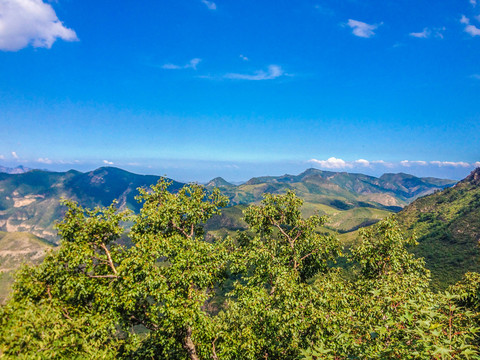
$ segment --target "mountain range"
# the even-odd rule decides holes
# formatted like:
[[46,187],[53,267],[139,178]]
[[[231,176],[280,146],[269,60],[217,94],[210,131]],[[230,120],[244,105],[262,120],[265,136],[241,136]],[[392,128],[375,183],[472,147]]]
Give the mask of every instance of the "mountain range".
[[[460,182],[434,178],[421,178],[406,174],[385,174],[378,178],[367,175],[309,169],[298,175],[269,176],[253,178],[243,184],[235,185],[220,178],[211,179],[205,186],[210,190],[216,187],[229,197],[230,205],[205,224],[208,236],[224,236],[246,228],[241,211],[249,204],[260,201],[264,193],[282,193],[293,189],[304,201],[303,214],[307,216],[316,213],[328,215],[330,220],[320,231],[340,234],[340,239],[346,244],[356,241],[358,228],[372,224],[393,213],[397,213],[399,222],[406,232],[418,235],[419,246],[411,251],[426,259],[427,267],[432,271],[433,285],[438,288],[443,288],[459,279],[467,271],[479,271],[480,211],[480,167]],[[116,198],[120,207],[138,211],[141,205],[134,199],[138,188],[155,184],[161,177],[134,174],[114,167],[105,167],[84,173],[76,171],[56,172],[33,170],[17,174],[0,173],[0,271],[5,272],[0,278],[0,303],[11,284],[11,273],[21,262],[36,263],[42,260],[45,252],[59,242],[54,227],[55,222],[61,219],[65,210],[58,200],[65,198],[75,200],[85,207],[108,206]],[[172,180],[171,191],[175,192],[185,184]]]
[[[260,201],[264,193],[282,193],[293,189],[305,202],[304,210],[307,214],[317,211],[331,216],[332,220],[330,225],[333,229],[345,232],[376,221],[390,213],[397,211],[417,197],[451,186],[456,181],[432,178],[420,178],[406,174],[385,174],[379,178],[365,175],[309,169],[298,175],[269,176],[253,178],[241,185],[234,185],[220,178],[213,179],[206,186],[209,190],[217,186],[230,200],[230,206],[238,206]],[[141,206],[135,199],[138,187],[147,187],[157,182],[161,177],[134,174],[114,167],[103,167],[93,171],[84,173],[73,170],[65,172],[54,172],[34,170],[18,174],[0,173],[0,231],[14,232],[19,231],[28,232],[55,243],[58,239],[54,230],[54,222],[62,218],[64,209],[59,200],[63,198],[75,200],[85,207],[107,206],[116,198],[120,208],[128,208],[136,212]],[[185,184],[172,180],[171,191],[176,191]]]

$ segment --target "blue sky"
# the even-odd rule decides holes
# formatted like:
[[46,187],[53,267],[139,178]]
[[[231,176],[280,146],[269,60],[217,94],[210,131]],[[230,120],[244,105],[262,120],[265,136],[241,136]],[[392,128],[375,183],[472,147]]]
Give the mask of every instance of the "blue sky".
[[0,0],[0,123],[3,134],[0,144],[0,164],[6,166],[20,165],[57,170],[77,169],[87,170],[106,165],[117,166],[134,172],[164,175],[187,181],[205,181],[216,176],[238,181],[254,176],[298,173],[310,167],[338,171],[360,172],[374,175],[401,171],[423,176],[463,178],[480,162],[480,0],[429,1],[333,0],[276,1],[190,0],[95,1],[85,0]]

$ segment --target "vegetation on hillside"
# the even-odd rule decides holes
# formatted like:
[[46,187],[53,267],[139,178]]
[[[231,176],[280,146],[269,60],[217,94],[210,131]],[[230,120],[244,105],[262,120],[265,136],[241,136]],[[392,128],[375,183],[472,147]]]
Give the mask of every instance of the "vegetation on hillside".
[[434,287],[443,289],[460,280],[465,272],[472,271],[480,272],[480,253],[478,245],[480,237],[480,167],[472,172],[469,176],[451,188],[418,199],[408,206],[398,214],[398,219],[403,229],[418,236],[419,245],[413,250],[417,256],[424,257],[428,268],[431,270]]
[[[17,276],[12,299],[0,309],[0,353],[6,358],[41,359],[45,358],[168,359],[368,359],[372,358],[427,359],[479,359],[479,274],[469,274],[448,292],[433,293],[429,287],[430,278],[423,261],[408,252],[405,247],[415,245],[415,239],[404,235],[394,218],[388,218],[367,229],[360,230],[361,240],[348,256],[354,270],[348,274],[334,264],[342,255],[342,246],[335,236],[321,234],[317,231],[327,219],[318,215],[303,217],[300,208],[303,202],[291,192],[281,195],[266,194],[261,203],[248,206],[243,213],[247,230],[223,239],[206,238],[203,224],[225,206],[227,199],[217,190],[209,192],[197,185],[187,185],[174,194],[168,191],[168,182],[162,181],[147,191],[142,189],[138,199],[144,204],[138,215],[116,210],[115,205],[86,209],[73,202],[65,202],[69,209],[58,227],[62,240],[58,251],[50,253],[40,266],[24,268]],[[115,242],[123,234],[125,221],[134,222],[128,235],[133,246],[127,247]]]
[[10,292],[14,272],[23,264],[40,264],[43,260],[48,250],[52,248],[51,244],[29,233],[9,233],[0,231],[0,304],[4,303]]

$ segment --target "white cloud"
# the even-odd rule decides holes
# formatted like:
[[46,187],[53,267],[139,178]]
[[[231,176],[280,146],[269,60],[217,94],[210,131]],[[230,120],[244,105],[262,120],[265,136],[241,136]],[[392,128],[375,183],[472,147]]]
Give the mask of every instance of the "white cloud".
[[441,161],[430,161],[430,164],[435,165],[441,167],[445,166],[458,167],[468,167],[472,166],[468,163],[466,162],[459,162]]
[[368,160],[362,159],[357,159],[359,160],[355,160],[354,163],[360,165],[367,167],[371,166],[370,165],[370,162]]
[[78,40],[76,33],[72,29],[66,28],[58,18],[51,5],[45,3],[41,0],[0,0],[0,50],[9,51],[16,51],[31,45],[35,47],[39,47],[50,48],[55,41],[59,38],[68,41],[74,41]]
[[36,160],[40,163],[48,164],[52,164],[53,162],[53,161],[47,158],[39,158]]
[[473,165],[475,168],[480,167],[480,161],[476,161],[478,162],[473,163]]
[[473,25],[467,25],[464,30],[466,32],[472,36],[480,36],[480,29]]
[[460,23],[465,24],[469,24],[470,20],[469,22],[469,19],[464,15],[463,14],[460,20]]
[[374,24],[369,24],[359,21],[351,19],[349,19],[347,24],[351,29],[352,27],[352,33],[356,36],[365,38],[369,38],[375,35],[375,34],[374,30],[378,28],[378,25]]
[[183,69],[187,69],[191,68],[192,69],[197,70],[197,65],[203,60],[199,58],[193,58],[186,64],[182,66],[174,64],[169,63],[161,66],[163,69],[172,70]]
[[351,164],[341,159],[333,157],[328,158],[330,159],[324,160],[311,159],[307,162],[313,163],[321,167],[329,169],[338,169],[351,168],[352,166]]
[[239,57],[244,61],[249,61],[249,58],[241,54],[240,55]]
[[474,8],[477,4],[477,0],[469,0],[470,3]]
[[409,34],[410,36],[418,38],[428,38],[430,36],[431,32],[428,28],[424,28],[422,32],[413,32]]
[[115,163],[112,162],[107,160],[103,160],[103,163],[107,165],[112,165]]
[[459,22],[466,25],[464,31],[471,35],[472,36],[480,36],[480,29],[475,26],[470,24],[470,19],[468,18],[464,15],[463,14]]
[[407,167],[414,166],[424,166],[428,164],[426,161],[416,160],[418,161],[402,160],[404,161],[400,161],[400,165]]
[[262,70],[258,71],[252,74],[229,73],[224,75],[224,78],[228,79],[249,80],[269,80],[277,78],[286,75],[284,71],[280,66],[276,65],[269,65],[266,72]]
[[217,8],[215,3],[211,1],[205,0],[201,0],[202,3],[206,5],[206,7],[210,10],[216,10]]
[[394,163],[390,162],[386,162],[383,160],[376,160],[378,161],[374,161],[370,162],[374,165],[378,165],[377,164],[388,168],[392,168],[396,165]]
[[0,159],[3,159],[1,160],[5,159],[5,156],[0,154]]
[[14,159],[19,159],[19,157],[15,151],[12,151],[11,154]]

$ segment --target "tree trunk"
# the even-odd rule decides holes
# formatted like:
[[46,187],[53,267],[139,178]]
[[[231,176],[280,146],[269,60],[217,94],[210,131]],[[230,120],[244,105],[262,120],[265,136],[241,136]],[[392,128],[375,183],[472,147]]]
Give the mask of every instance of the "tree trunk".
[[184,349],[187,351],[188,355],[191,360],[200,360],[196,352],[195,344],[193,342],[191,338],[192,332],[192,331],[191,327],[187,327],[186,334],[184,338],[183,345]]

